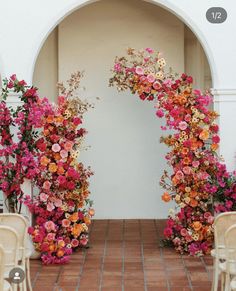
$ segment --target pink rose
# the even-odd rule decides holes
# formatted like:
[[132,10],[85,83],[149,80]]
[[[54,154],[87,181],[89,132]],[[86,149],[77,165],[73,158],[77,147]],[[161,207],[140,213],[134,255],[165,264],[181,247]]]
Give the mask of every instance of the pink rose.
[[74,125],[78,126],[78,125],[82,123],[81,119],[78,117],[74,117],[73,120]]
[[156,112],[156,115],[160,118],[162,118],[164,116],[164,112],[160,109],[159,108]]
[[182,228],[180,232],[182,236],[184,236],[185,237],[188,233],[186,229],[184,228]]
[[119,73],[120,71],[121,73],[121,64],[119,63],[115,63],[114,67],[114,71]]
[[74,144],[73,142],[69,141],[65,142],[65,144],[63,146],[66,151],[70,151],[72,148]]
[[179,129],[181,130],[185,130],[186,129],[188,125],[185,121],[181,121],[179,124]]
[[66,181],[66,177],[61,175],[59,175],[57,179],[58,183],[61,185],[63,185]]
[[63,219],[62,222],[62,226],[66,228],[70,226],[71,222],[71,221],[67,219]]
[[43,202],[47,202],[48,196],[47,194],[43,193],[42,192],[39,196],[41,201]]
[[43,184],[43,188],[47,190],[49,190],[51,186],[51,183],[49,181],[45,181]]
[[167,226],[164,230],[164,236],[166,237],[170,237],[173,233],[172,229],[168,227]]
[[58,143],[54,143],[56,144],[53,144],[52,149],[53,152],[59,152],[61,149],[60,145]]
[[161,88],[161,84],[157,81],[152,84],[154,85],[152,85],[155,90],[159,90]]
[[142,75],[144,74],[144,71],[142,67],[138,66],[137,65],[135,72],[137,73],[135,74]]
[[53,203],[51,202],[50,201],[47,205],[47,210],[50,212],[55,209],[55,207]]
[[184,119],[185,119],[186,122],[189,122],[191,119],[191,115],[189,114],[187,114]]
[[175,175],[178,180],[180,180],[184,178],[184,176],[183,172],[179,170],[179,171],[176,172],[176,175]]
[[46,238],[48,242],[49,241],[53,241],[55,238],[55,233],[48,233]]
[[214,135],[212,138],[213,143],[217,144],[218,143],[220,142],[220,137],[218,135]]
[[145,50],[149,53],[151,54],[155,51],[151,48],[147,48]]
[[58,96],[58,104],[60,105],[64,104],[66,100],[65,96]]
[[63,158],[63,159],[68,157],[68,152],[65,150],[61,150],[60,153],[61,158]]
[[147,79],[149,83],[153,83],[155,80],[155,76],[153,74],[149,74],[147,77]]
[[57,199],[54,201],[54,205],[57,207],[61,207],[62,205],[62,200],[61,199]]
[[78,246],[79,245],[79,241],[76,239],[72,239],[71,242],[72,247],[74,247],[74,248]]
[[200,162],[198,161],[193,161],[192,164],[193,167],[196,168],[200,165]]
[[44,226],[48,232],[53,231],[57,230],[56,229],[56,226],[53,221],[50,220],[50,221],[45,222]]
[[192,171],[191,167],[187,166],[183,168],[183,170],[184,174],[189,175],[193,172]]

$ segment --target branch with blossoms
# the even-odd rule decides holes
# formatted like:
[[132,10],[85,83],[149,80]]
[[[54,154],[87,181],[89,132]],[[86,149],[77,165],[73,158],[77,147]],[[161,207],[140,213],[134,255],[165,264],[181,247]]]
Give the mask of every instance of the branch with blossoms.
[[[15,75],[12,75],[9,80],[7,79],[3,80],[2,96],[0,104],[0,158],[0,188],[3,192],[6,206],[10,212],[16,212],[20,213],[22,204],[21,199],[23,197],[23,193],[20,187],[25,178],[34,179],[38,173],[38,168],[37,159],[38,151],[35,142],[38,136],[37,130],[42,126],[42,117],[46,111],[51,109],[50,105],[46,99],[40,99],[37,94],[37,89],[34,87],[29,87],[24,80],[19,81]],[[12,92],[19,94],[19,101],[23,104],[18,106],[16,110],[7,106],[7,101]]]
[[176,201],[176,208],[177,212],[170,215],[164,233],[167,242],[174,246],[180,253],[186,252],[192,255],[202,255],[210,252],[213,241],[213,201],[216,212],[225,211],[236,209],[236,188],[235,177],[227,172],[226,167],[221,162],[216,152],[220,141],[218,134],[219,127],[216,123],[217,113],[208,108],[212,101],[212,97],[207,91],[206,94],[192,88],[193,78],[185,74],[179,75],[165,71],[166,60],[159,53],[149,48],[139,51],[128,49],[126,56],[116,57],[109,85],[117,87],[119,91],[129,89],[133,94],[137,94],[141,100],[155,101],[156,116],[165,119],[165,125],[160,128],[164,130],[170,129],[173,133],[160,139],[170,148],[170,152],[166,155],[167,164],[172,167],[172,175],[165,171],[159,184],[166,190],[162,196],[163,201],[168,202],[172,200]]

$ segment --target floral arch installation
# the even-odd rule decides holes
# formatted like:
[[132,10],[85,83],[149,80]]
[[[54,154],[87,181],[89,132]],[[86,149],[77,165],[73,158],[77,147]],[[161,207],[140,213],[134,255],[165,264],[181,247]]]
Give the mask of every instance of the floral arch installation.
[[193,89],[193,78],[184,74],[179,76],[171,71],[165,71],[166,62],[160,53],[148,48],[139,51],[129,48],[126,55],[121,57],[116,57],[109,85],[114,86],[120,91],[129,90],[134,94],[138,95],[141,100],[154,101],[157,117],[165,119],[165,126],[161,126],[162,130],[171,129],[174,133],[161,137],[160,141],[166,144],[170,149],[165,158],[173,171],[170,176],[166,170],[161,178],[160,185],[165,189],[161,199],[166,202],[172,200],[176,201],[176,208],[170,210],[164,234],[165,238],[164,242],[175,247],[180,253],[186,252],[192,255],[202,255],[210,252],[213,242],[213,232],[214,212],[220,212],[236,210],[236,192],[235,175],[228,173],[224,164],[222,164],[216,152],[220,141],[218,134],[219,128],[216,122],[217,113],[209,108],[213,98],[209,92],[203,93],[199,90]]

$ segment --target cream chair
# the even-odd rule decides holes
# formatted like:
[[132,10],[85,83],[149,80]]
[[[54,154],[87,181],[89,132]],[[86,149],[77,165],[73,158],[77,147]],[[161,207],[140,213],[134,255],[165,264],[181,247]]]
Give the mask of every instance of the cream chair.
[[12,291],[12,288],[9,282],[4,279],[5,267],[5,256],[4,249],[1,244],[0,247],[0,291]]
[[219,267],[221,271],[225,273],[225,278],[226,276],[225,283],[225,289],[223,290],[227,291],[236,290],[235,279],[233,279],[236,275],[236,224],[228,228],[224,235],[225,241],[225,250],[226,258],[225,262],[219,264]]
[[234,224],[236,224],[236,211],[232,211],[234,212],[227,212],[219,214],[215,219],[214,224],[214,233],[215,247],[211,252],[212,257],[213,255],[214,261],[213,278],[212,287],[212,291],[217,291],[218,289],[218,285],[219,277],[221,274],[221,290],[223,290],[224,280],[224,275],[225,275],[219,267],[221,260],[225,260],[226,256],[225,249],[225,243],[224,236],[227,229]]
[[[4,226],[0,225],[0,244],[2,247],[4,251],[4,261],[5,259],[4,267],[4,271],[3,275],[4,279],[8,279],[9,278],[9,274],[12,269],[16,267],[18,267],[18,260],[19,242],[19,238],[17,233],[13,228],[6,226]],[[17,288],[16,284],[14,284],[12,289],[16,290]]]
[[31,281],[30,276],[30,260],[31,250],[28,246],[28,242],[29,238],[28,233],[28,223],[27,219],[23,216],[19,214],[13,213],[2,213],[4,214],[0,214],[0,225],[6,225],[13,228],[17,233],[19,237],[19,258],[18,256],[19,265],[22,267],[26,274],[26,278],[27,279],[23,281],[23,290],[27,291],[26,281],[27,280],[29,290],[32,291]]

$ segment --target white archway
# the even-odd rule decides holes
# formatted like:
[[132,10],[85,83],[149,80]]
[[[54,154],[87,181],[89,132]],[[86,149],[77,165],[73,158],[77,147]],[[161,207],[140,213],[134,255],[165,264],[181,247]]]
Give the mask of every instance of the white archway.
[[[213,55],[211,49],[205,36],[203,31],[199,27],[190,16],[179,7],[174,4],[174,0],[170,1],[171,0],[144,0],[145,2],[149,2],[155,5],[157,5],[167,10],[173,14],[187,25],[196,36],[201,44],[207,57],[211,72],[213,88],[215,85],[215,83],[218,78]],[[41,49],[47,38],[53,29],[64,19],[73,12],[78,9],[86,5],[100,1],[98,0],[75,0],[72,4],[64,6],[57,15],[54,15],[46,25],[38,38],[38,42],[34,45],[31,62],[30,61],[31,66],[30,71],[30,81],[32,82],[33,78],[34,70],[37,58]]]

